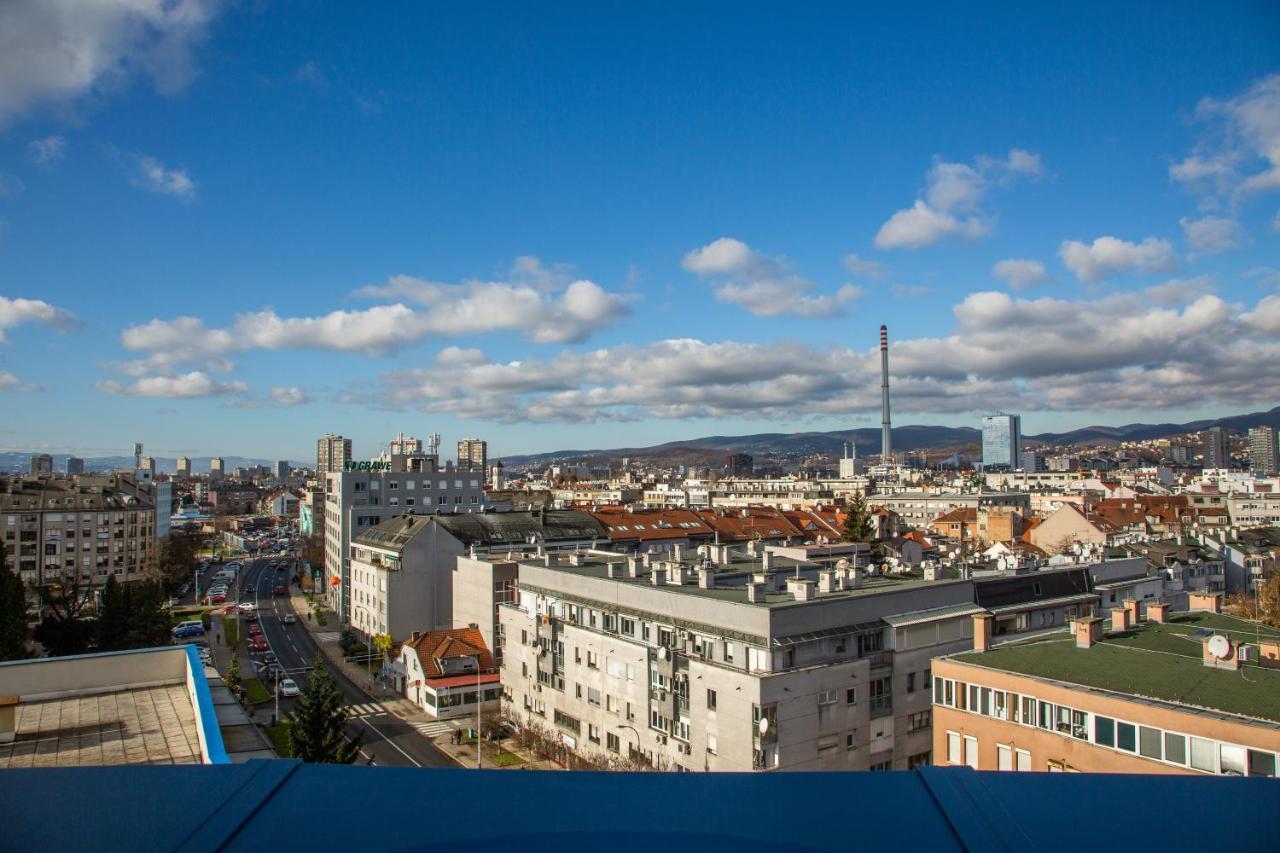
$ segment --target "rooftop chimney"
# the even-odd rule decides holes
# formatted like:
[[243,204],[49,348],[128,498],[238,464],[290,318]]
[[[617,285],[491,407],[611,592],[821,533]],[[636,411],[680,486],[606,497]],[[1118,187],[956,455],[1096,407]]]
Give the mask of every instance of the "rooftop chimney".
[[1075,621],[1075,638],[1077,648],[1090,648],[1103,637],[1103,619],[1097,615],[1080,618]]
[[698,575],[698,580],[699,588],[704,589],[713,589],[715,586],[715,575],[714,570],[708,567],[700,569]]
[[606,567],[607,577],[610,578],[619,578],[623,576],[623,564],[620,562],[609,562]]
[[773,558],[774,556],[772,552],[766,550],[761,554],[762,564],[762,570],[767,571],[771,570],[773,567]]
[[788,592],[793,596],[796,601],[812,601],[816,596],[814,581],[801,577],[789,577],[786,582]]
[[651,580],[654,586],[661,586],[666,584],[667,578],[667,573],[665,568],[658,567],[654,567],[651,572]]
[[641,563],[640,559],[634,556],[628,556],[626,559],[626,576],[632,578],[636,578],[640,576],[640,567]]
[[747,598],[750,603],[761,603],[765,601],[766,593],[766,584],[753,581],[747,584]]
[[985,652],[990,649],[994,633],[994,616],[989,613],[978,613],[973,616],[974,652]]
[[818,591],[822,593],[830,593],[836,591],[836,572],[831,569],[820,570],[818,577]]
[[888,356],[888,338],[886,325],[880,325],[880,343],[882,378],[882,463],[888,463],[892,458],[890,406]]
[[675,544],[672,549],[672,555],[674,560],[681,561],[685,558],[685,546],[682,544]]

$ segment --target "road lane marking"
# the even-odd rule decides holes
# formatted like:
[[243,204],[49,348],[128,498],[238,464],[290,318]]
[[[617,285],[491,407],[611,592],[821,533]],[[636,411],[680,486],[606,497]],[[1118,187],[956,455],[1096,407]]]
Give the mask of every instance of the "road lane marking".
[[391,746],[399,752],[415,766],[420,768],[424,767],[370,722],[367,717],[361,717],[360,720],[362,722],[386,741]]

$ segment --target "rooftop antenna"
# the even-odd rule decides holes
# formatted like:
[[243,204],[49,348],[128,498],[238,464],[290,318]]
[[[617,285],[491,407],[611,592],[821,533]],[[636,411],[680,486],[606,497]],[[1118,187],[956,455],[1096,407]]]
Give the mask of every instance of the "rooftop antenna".
[[430,454],[434,455],[438,455],[438,451],[441,441],[441,437],[439,433],[433,433],[428,436],[427,442]]

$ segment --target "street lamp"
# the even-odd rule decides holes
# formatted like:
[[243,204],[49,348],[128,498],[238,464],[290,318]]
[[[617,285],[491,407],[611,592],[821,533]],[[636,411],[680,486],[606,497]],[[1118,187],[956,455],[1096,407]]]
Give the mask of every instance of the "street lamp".
[[[628,729],[635,735],[636,742],[634,750],[638,755],[640,752],[641,739],[638,730],[633,726],[626,724],[616,724],[615,728],[620,730],[623,729]],[[629,751],[629,757],[630,755],[630,749]]]
[[477,769],[482,769],[482,748],[481,717],[483,697],[483,691],[481,683],[481,663],[479,654],[472,656],[475,662],[477,679],[476,684],[477,688],[476,699],[476,718],[477,722],[476,731],[477,759]]

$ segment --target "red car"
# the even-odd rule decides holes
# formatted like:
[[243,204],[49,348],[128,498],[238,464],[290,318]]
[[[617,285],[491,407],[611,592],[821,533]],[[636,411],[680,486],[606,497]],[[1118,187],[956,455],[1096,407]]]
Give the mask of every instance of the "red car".
[[256,637],[262,634],[261,628],[256,624],[251,624],[248,629],[248,633],[252,636]]
[[249,642],[248,649],[252,652],[265,652],[270,648],[264,638],[258,637]]
[[274,587],[273,594],[279,596],[286,595],[287,591],[286,587],[282,585],[278,585]]

